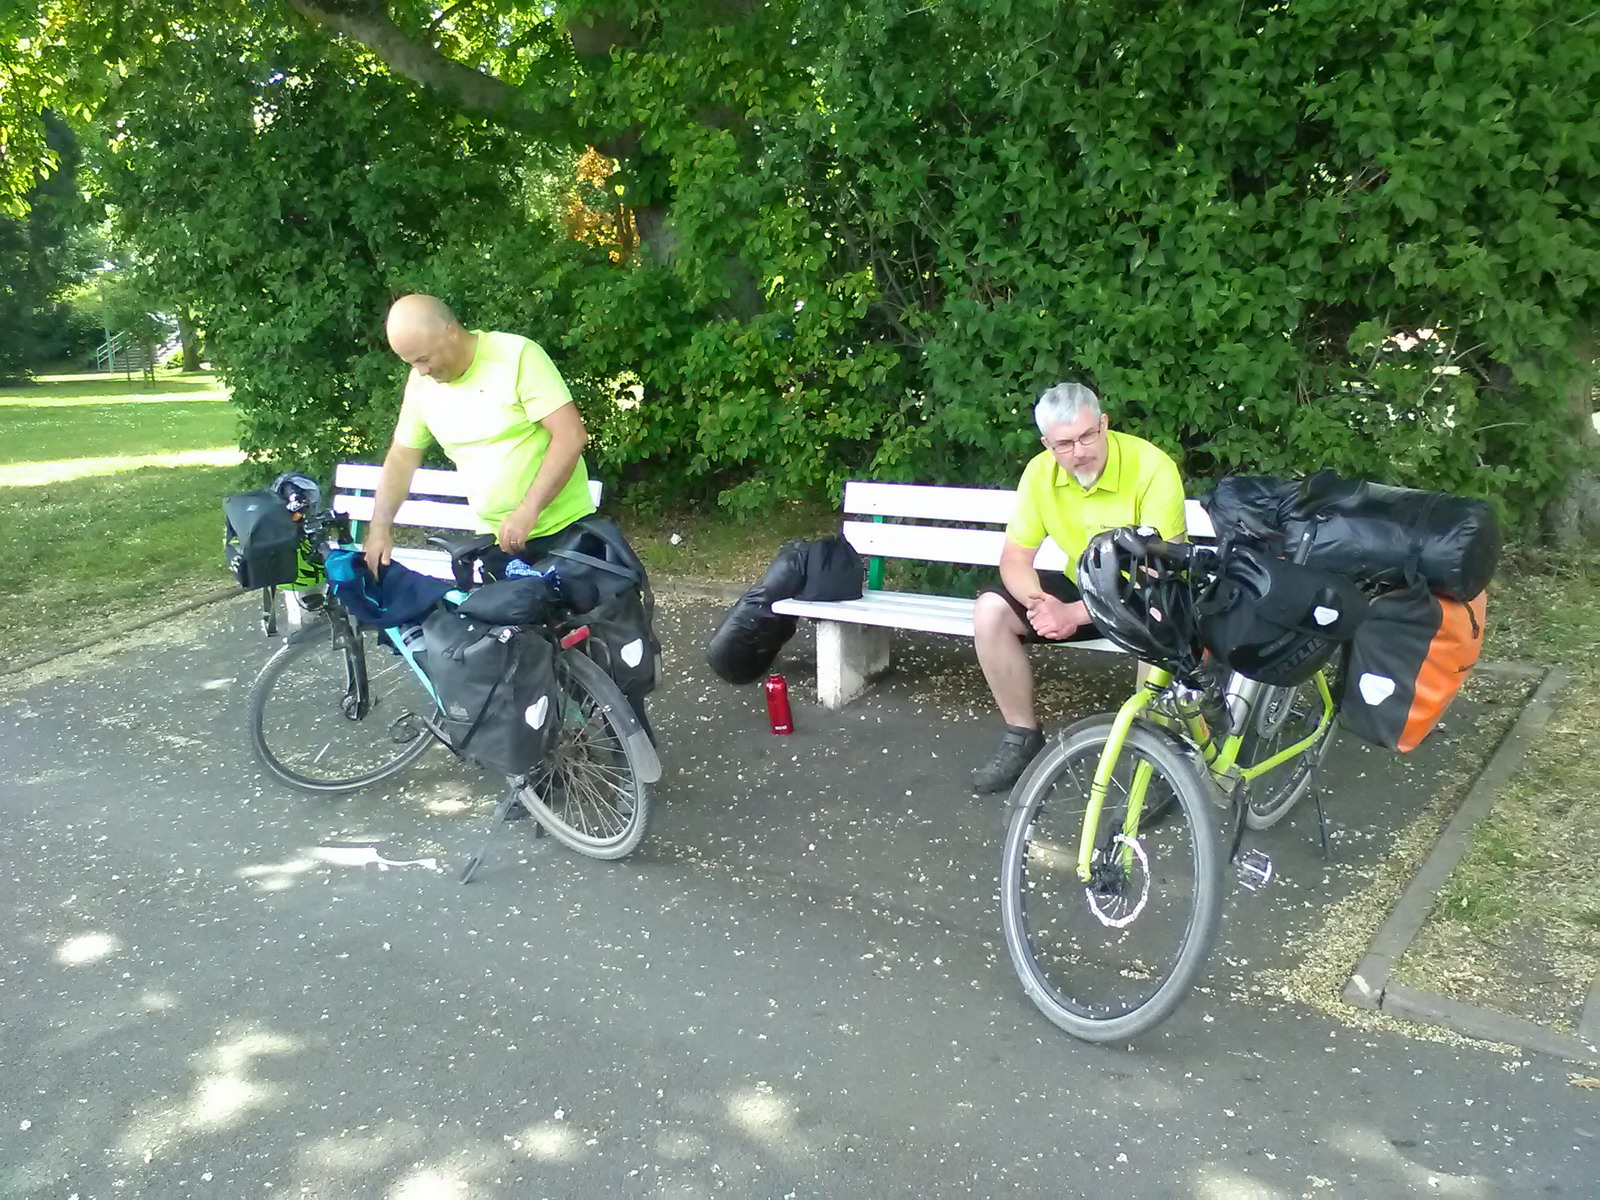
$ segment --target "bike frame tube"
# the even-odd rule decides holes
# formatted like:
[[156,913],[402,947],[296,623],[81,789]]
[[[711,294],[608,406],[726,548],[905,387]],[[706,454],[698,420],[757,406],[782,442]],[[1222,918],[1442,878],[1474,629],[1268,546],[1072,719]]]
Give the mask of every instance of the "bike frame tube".
[[[1133,722],[1172,681],[1171,673],[1153,667],[1145,685],[1134,692],[1117,712],[1097,767],[1085,813],[1077,864],[1080,882],[1089,883],[1093,853],[1106,794]],[[1143,792],[1149,778],[1148,764],[1141,764],[1136,771],[1124,832],[1137,830],[1137,819],[1142,806]]]
[[1239,770],[1240,777],[1248,782],[1303,753],[1317,742],[1327,730],[1334,717],[1334,705],[1324,673],[1320,671],[1314,677],[1324,707],[1322,716],[1314,731],[1300,741],[1259,763]]
[[[405,659],[416,676],[421,680],[436,704],[440,703],[439,696],[426,671],[418,661],[414,653],[401,636],[401,626],[385,627],[383,632],[388,635],[391,643]],[[466,599],[467,593],[456,588],[444,594],[444,599],[451,604],[459,605]]]

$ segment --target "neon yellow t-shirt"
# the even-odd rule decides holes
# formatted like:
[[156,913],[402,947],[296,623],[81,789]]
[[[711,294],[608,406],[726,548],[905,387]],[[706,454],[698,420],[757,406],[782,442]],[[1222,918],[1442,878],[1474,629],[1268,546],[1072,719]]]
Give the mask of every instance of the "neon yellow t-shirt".
[[1019,483],[1017,504],[1006,530],[1007,539],[1021,546],[1036,550],[1048,534],[1067,556],[1068,574],[1076,579],[1077,563],[1090,538],[1103,530],[1130,525],[1151,525],[1169,540],[1183,536],[1186,530],[1184,489],[1175,463],[1161,448],[1135,436],[1109,430],[1107,459],[1104,471],[1093,486],[1085,490],[1047,449],[1028,462]]
[[[481,532],[496,532],[501,521],[522,502],[544,459],[551,437],[540,421],[572,400],[570,392],[547,354],[533,341],[512,333],[472,331],[478,339],[472,363],[463,375],[448,385],[410,372],[394,438],[403,445],[420,451],[435,440],[452,460],[466,484],[468,504],[479,519]],[[595,509],[590,497],[586,464],[580,456],[570,479],[544,508],[529,536],[552,534]]]

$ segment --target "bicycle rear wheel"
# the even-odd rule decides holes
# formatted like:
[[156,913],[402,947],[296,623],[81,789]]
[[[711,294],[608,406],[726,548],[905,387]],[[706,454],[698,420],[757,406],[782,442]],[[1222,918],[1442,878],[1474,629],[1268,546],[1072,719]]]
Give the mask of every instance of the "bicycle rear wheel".
[[247,704],[250,735],[257,758],[271,775],[294,788],[315,793],[341,793],[360,789],[394,775],[421,756],[435,740],[418,715],[434,716],[438,705],[405,659],[380,640],[377,632],[323,618],[292,636],[268,661],[252,685]]
[[[1091,786],[1113,724],[1108,715],[1087,720],[1064,732],[1023,780],[1008,826],[1001,868],[1001,903],[1004,938],[1013,966],[1029,998],[1054,1024],[1080,1039],[1095,1042],[1126,1041],[1151,1029],[1176,1009],[1202,971],[1218,929],[1222,902],[1222,859],[1215,807],[1193,764],[1162,733],[1138,723],[1130,730],[1109,785],[1098,826],[1089,884],[1079,881],[1077,863]],[[1142,787],[1146,810],[1170,798],[1170,811],[1156,824],[1142,823],[1132,838],[1123,832],[1129,804]]]
[[519,796],[549,832],[566,846],[589,857],[614,861],[634,852],[646,834],[650,815],[650,783],[659,777],[659,768],[648,738],[624,695],[599,666],[580,652],[558,654],[555,672],[562,694],[562,722],[553,747],[545,761],[531,771]]
[[[1314,680],[1294,687],[1263,687],[1256,697],[1250,724],[1242,740],[1239,763],[1246,767],[1263,761],[1309,736],[1322,716],[1323,704]],[[1308,791],[1325,743],[1313,746],[1287,762],[1245,784],[1245,822],[1252,830],[1263,830],[1280,822]]]

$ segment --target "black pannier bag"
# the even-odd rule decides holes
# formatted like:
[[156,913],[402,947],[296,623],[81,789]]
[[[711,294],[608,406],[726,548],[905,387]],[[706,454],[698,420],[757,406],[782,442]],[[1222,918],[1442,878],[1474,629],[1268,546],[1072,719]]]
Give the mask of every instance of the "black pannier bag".
[[429,676],[438,692],[442,712],[441,725],[450,745],[467,761],[481,768],[507,775],[526,774],[548,754],[561,722],[561,699],[555,677],[555,645],[543,629],[495,625],[461,616],[441,604],[424,623]]
[[1432,590],[1462,601],[1481,594],[1496,569],[1501,549],[1501,529],[1493,508],[1486,501],[1344,478],[1332,471],[1320,471],[1301,481],[1247,476],[1224,478],[1203,501],[1221,539],[1242,536],[1264,540],[1275,533],[1284,558],[1303,558],[1304,564],[1351,577],[1373,587],[1398,587],[1417,576]]
[[301,526],[278,493],[269,488],[225,497],[223,504],[225,521],[224,542],[225,563],[242,588],[252,589],[293,584],[298,576]]
[[1235,541],[1226,547],[1216,580],[1196,606],[1202,641],[1223,665],[1248,677],[1273,686],[1294,686],[1309,680],[1355,633],[1367,611],[1366,598],[1354,582],[1331,572],[1275,558],[1262,547]]
[[553,574],[559,581],[560,598],[570,613],[562,625],[574,628],[587,625],[590,631],[585,647],[587,653],[613,680],[628,699],[637,701],[652,692],[660,680],[660,643],[653,629],[654,597],[643,565],[614,522],[592,516],[576,521],[534,566],[538,574]]
[[732,605],[706,646],[706,660],[714,672],[725,681],[737,685],[752,683],[766,674],[780,651],[797,630],[797,617],[773,613],[773,602],[796,596],[806,584],[807,554],[805,541],[796,540],[783,544],[761,580]]

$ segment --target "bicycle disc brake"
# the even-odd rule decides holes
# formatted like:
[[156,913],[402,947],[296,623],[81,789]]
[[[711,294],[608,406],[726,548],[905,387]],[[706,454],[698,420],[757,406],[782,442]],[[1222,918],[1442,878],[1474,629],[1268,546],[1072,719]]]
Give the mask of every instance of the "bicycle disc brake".
[[[1114,837],[1110,846],[1096,852],[1089,883],[1085,888],[1085,897],[1091,911],[1102,924],[1114,928],[1124,928],[1141,914],[1149,899],[1150,872],[1148,858],[1139,840],[1120,833]],[[1130,864],[1123,863],[1124,846],[1135,862]],[[1138,894],[1133,896],[1131,886],[1137,880]]]

